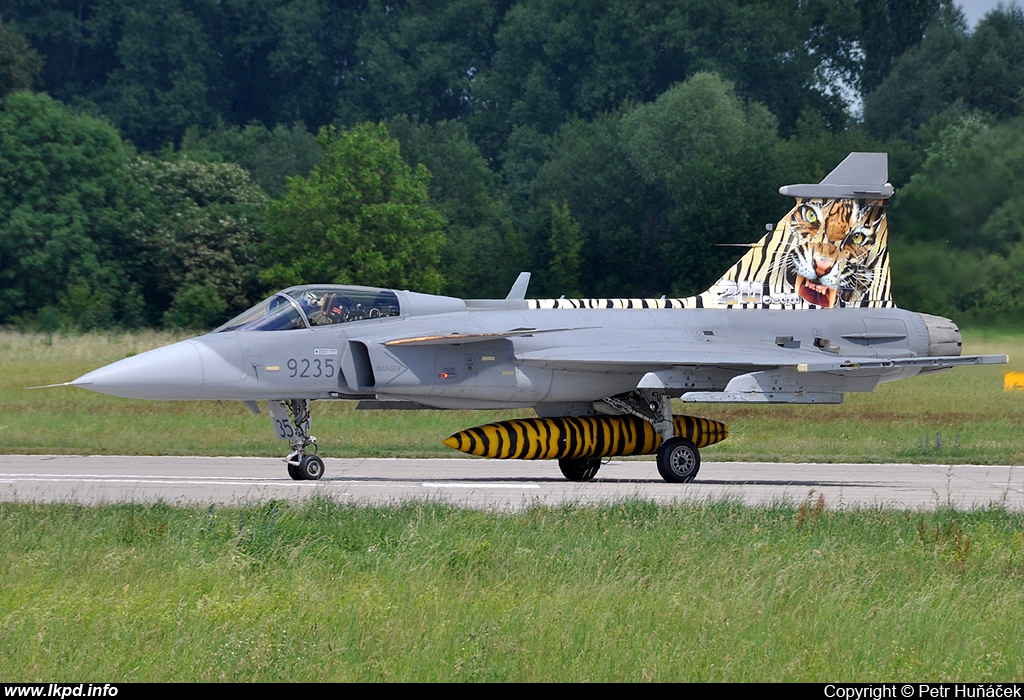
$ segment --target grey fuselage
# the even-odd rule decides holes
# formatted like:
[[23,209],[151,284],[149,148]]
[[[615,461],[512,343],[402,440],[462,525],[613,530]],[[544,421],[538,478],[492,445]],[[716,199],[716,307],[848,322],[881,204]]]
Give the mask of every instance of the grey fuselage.
[[[905,358],[960,355],[960,334],[949,320],[894,308],[842,308],[823,310],[715,309],[528,309],[524,301],[477,301],[396,291],[402,314],[320,326],[305,325],[291,330],[222,330],[128,358],[81,377],[71,384],[124,397],[164,400],[227,400],[346,399],[409,402],[425,407],[465,409],[535,407],[541,415],[577,413],[597,400],[635,390],[644,375],[661,370],[675,374],[667,391],[676,397],[689,392],[722,392],[735,377],[790,364],[850,358]],[[928,369],[914,366],[893,366],[819,374],[825,391],[870,391],[877,383],[912,376]]]

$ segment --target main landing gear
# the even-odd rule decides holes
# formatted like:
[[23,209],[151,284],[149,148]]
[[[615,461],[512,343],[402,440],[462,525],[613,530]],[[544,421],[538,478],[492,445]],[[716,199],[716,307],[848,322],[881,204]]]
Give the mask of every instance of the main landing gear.
[[583,482],[592,480],[600,468],[601,464],[601,457],[585,457],[583,458],[559,458],[558,463],[561,471],[567,480],[578,482]]
[[604,401],[617,409],[644,419],[650,423],[663,440],[657,452],[657,465],[659,473],[666,482],[675,483],[686,483],[694,480],[699,470],[701,461],[699,451],[695,444],[688,439],[675,435],[671,403],[671,398],[667,393],[638,390],[624,396],[608,398]]
[[672,483],[684,483],[692,481],[699,471],[700,463],[700,457],[698,449],[691,441],[684,438],[675,437],[662,443],[657,453],[657,464],[659,473],[665,481]]
[[[324,462],[316,453],[316,437],[309,435],[311,416],[309,408],[309,401],[305,399],[294,399],[283,401],[267,401],[267,408],[277,437],[288,441],[293,450],[285,459],[289,476],[294,480],[319,480],[324,472]],[[306,453],[311,449],[313,453]]]

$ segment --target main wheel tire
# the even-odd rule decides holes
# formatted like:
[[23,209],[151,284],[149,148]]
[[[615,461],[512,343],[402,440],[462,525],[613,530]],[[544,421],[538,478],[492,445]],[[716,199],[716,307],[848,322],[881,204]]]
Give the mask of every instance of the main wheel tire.
[[560,458],[558,461],[559,467],[565,478],[571,481],[580,482],[588,481],[594,478],[601,465],[601,457],[586,457],[584,458]]
[[297,471],[301,479],[306,480],[316,480],[320,479],[324,472],[324,462],[318,455],[305,455],[300,461]]
[[692,481],[698,473],[700,466],[700,455],[698,449],[690,440],[676,437],[669,440],[660,447],[657,454],[657,464],[659,473],[666,482],[675,483],[684,483]]
[[292,480],[302,480],[302,477],[299,472],[299,464],[288,462],[287,467],[288,474]]

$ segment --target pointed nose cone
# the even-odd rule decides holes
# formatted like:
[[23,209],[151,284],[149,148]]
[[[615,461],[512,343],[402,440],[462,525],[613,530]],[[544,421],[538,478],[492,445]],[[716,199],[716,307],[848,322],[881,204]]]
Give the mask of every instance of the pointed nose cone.
[[69,384],[102,393],[128,398],[159,400],[187,400],[199,398],[203,385],[203,367],[199,349],[193,341],[183,341],[169,346],[152,350],[117,362],[89,373],[71,382]]

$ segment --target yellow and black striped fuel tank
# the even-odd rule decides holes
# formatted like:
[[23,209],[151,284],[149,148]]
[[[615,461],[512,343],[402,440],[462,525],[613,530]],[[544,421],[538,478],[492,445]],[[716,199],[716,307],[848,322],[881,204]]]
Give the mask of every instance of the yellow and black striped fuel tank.
[[[662,441],[649,422],[638,417],[629,415],[601,415],[597,416],[517,419],[483,425],[461,431],[444,440],[444,444],[454,449],[477,456],[506,459],[545,459],[623,456],[655,453]],[[722,441],[728,437],[728,427],[720,422],[708,419],[679,415],[673,415],[675,436],[687,438],[700,448]]]

